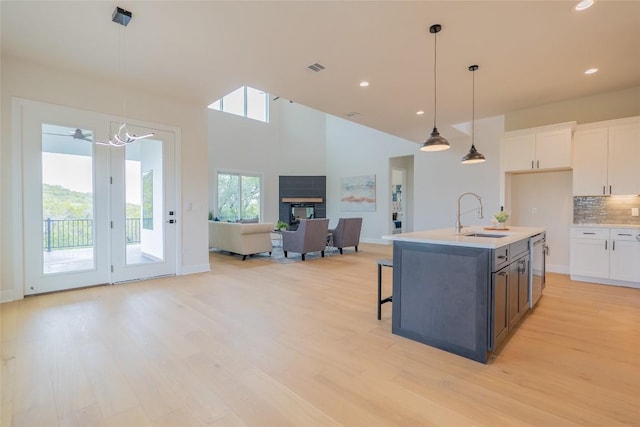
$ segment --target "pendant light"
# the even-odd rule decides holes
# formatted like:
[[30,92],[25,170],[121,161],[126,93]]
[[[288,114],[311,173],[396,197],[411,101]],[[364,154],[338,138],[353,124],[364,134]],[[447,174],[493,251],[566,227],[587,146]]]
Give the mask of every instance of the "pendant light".
[[[105,142],[95,140],[95,144],[115,146],[119,147],[127,145],[141,139],[150,137],[154,135],[154,133],[150,133],[139,136],[129,133],[126,122],[126,90],[123,86],[122,103],[122,115],[123,121],[118,130],[109,141]],[[112,15],[112,21],[124,27],[128,25],[132,18],[132,13],[117,6]],[[123,53],[124,49],[123,32],[124,28],[119,28],[119,44],[118,48],[119,54],[119,72],[122,80],[124,80],[124,68]]]
[[436,126],[437,108],[437,33],[441,31],[441,25],[435,24],[430,27],[430,33],[434,34],[434,125],[433,130],[430,136],[422,145],[420,149],[422,151],[439,151],[449,149],[450,147],[449,143],[446,138],[442,137],[439,133]]
[[479,67],[478,65],[472,65],[467,69],[473,73],[472,86],[472,117],[471,126],[472,124],[471,133],[472,144],[469,152],[461,160],[461,164],[471,164],[484,162],[486,160],[484,156],[476,150],[474,142],[475,128],[475,71],[477,71]]

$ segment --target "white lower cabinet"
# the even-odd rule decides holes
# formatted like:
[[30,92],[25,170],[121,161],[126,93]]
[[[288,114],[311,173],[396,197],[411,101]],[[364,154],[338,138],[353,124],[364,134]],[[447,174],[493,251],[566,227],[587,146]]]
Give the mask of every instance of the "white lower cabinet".
[[628,230],[622,229],[611,229],[612,249],[610,256],[610,279],[617,280],[635,282],[640,282],[640,230],[635,230],[635,234]]
[[623,286],[640,287],[640,228],[611,228],[589,227],[572,227],[570,247],[570,274],[572,280],[584,281]]

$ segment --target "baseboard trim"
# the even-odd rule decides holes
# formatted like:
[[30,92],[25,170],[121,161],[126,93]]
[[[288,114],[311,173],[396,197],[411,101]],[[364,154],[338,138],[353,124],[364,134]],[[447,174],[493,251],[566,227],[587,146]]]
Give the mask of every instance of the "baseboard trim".
[[382,244],[387,245],[392,244],[392,241],[384,239],[360,238],[362,239],[359,240],[363,243]]
[[613,286],[617,286],[635,288],[640,288],[640,282],[633,282],[614,280],[602,278],[589,277],[585,276],[574,275],[570,275],[571,280],[590,283],[608,285]]
[[207,264],[184,266],[181,269],[178,273],[178,275],[184,275],[201,273],[210,272],[211,270],[211,265],[207,263]]
[[567,265],[562,265],[546,264],[545,269],[546,267],[546,271],[554,273],[565,274],[569,274],[569,266]]

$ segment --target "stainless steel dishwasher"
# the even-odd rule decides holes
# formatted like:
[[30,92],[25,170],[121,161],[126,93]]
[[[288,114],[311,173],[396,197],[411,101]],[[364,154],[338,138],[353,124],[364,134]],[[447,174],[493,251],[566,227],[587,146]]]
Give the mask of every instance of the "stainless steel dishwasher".
[[541,233],[533,236],[529,239],[530,260],[529,299],[530,308],[533,308],[541,297],[545,284],[546,279],[545,274],[545,257],[548,253],[548,248],[546,244],[546,233]]

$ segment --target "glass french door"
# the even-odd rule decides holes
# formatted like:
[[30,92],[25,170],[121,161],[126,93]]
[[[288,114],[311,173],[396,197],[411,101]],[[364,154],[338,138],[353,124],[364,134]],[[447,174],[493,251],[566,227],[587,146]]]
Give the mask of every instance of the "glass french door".
[[[174,133],[152,130],[156,134],[152,139],[138,141],[126,147],[113,147],[95,144],[95,139],[105,141],[113,132],[113,125],[101,115],[41,103],[27,104],[22,111],[23,186],[24,262],[25,295],[173,274],[176,270],[174,184]],[[149,132],[129,127],[133,133]]]
[[[158,276],[175,274],[176,256],[175,245],[177,220],[174,189],[174,133],[159,130],[128,126],[130,133],[140,135],[154,132],[152,137],[138,140],[124,147],[111,148],[112,202],[111,216],[113,220],[111,253],[113,270],[112,281],[118,282]],[[121,123],[112,123],[112,133],[116,132]]]

